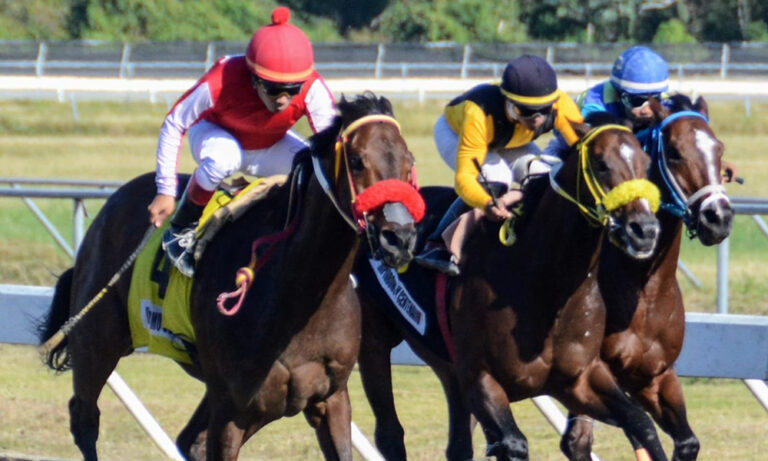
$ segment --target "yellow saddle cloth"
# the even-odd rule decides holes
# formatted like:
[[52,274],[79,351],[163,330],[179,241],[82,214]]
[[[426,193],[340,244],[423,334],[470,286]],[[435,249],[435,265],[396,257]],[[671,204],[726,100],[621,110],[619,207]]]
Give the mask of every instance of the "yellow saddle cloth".
[[[160,248],[162,235],[169,226],[168,219],[163,226],[156,231],[137,258],[133,270],[128,300],[129,324],[134,348],[147,347],[149,352],[165,356],[182,363],[192,364],[192,359],[186,346],[195,344],[195,334],[190,317],[190,296],[192,285],[192,279],[184,276],[167,259],[164,251]],[[233,197],[224,191],[217,191],[204,210],[198,226],[198,233],[205,232],[206,225],[215,211],[242,197],[247,197],[247,192],[260,184],[262,180],[257,180]]]

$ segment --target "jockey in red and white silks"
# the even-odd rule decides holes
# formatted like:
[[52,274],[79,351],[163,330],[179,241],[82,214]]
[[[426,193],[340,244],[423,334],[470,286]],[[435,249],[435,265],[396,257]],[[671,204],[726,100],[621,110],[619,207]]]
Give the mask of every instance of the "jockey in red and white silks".
[[288,173],[294,154],[305,146],[303,139],[290,128],[303,116],[307,116],[312,130],[318,132],[329,126],[336,115],[333,96],[320,75],[314,72],[304,81],[299,94],[291,98],[288,107],[279,112],[271,112],[254,89],[244,56],[221,58],[196,84],[181,97],[168,114],[162,126],[158,143],[156,181],[158,193],[172,196],[176,195],[176,177],[177,161],[184,134],[188,133],[192,155],[199,166],[194,173],[195,182],[204,189],[213,191],[223,179],[238,171],[254,176],[265,176]]
[[[313,131],[318,132],[330,126],[336,114],[334,99],[322,78],[315,70],[312,46],[303,31],[289,23],[290,9],[278,6],[272,13],[272,23],[255,32],[243,56],[223,57],[190,89],[179,99],[167,115],[161,129],[157,150],[156,184],[157,194],[148,208],[151,223],[158,228],[176,207],[170,227],[163,235],[163,246],[169,259],[184,275],[191,276],[194,272],[195,228],[205,206],[218,186],[225,178],[238,171],[255,176],[265,176],[288,173],[295,154],[305,146],[304,140],[290,129],[302,117],[306,115]],[[177,207],[174,202],[177,192],[177,161],[183,138],[188,133],[193,158],[198,164]]]

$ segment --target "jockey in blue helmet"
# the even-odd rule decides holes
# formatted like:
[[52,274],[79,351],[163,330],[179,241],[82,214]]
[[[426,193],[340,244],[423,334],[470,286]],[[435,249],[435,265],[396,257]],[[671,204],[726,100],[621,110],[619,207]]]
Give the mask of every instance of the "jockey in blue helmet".
[[[609,112],[620,120],[627,120],[631,122],[635,133],[646,127],[653,119],[653,113],[647,101],[651,96],[666,105],[669,82],[668,75],[668,65],[662,57],[647,47],[635,46],[624,51],[615,61],[611,73],[610,79],[602,82],[583,92],[576,101],[584,118],[595,112]],[[561,137],[556,136],[545,149],[546,154],[559,157],[568,150],[568,146]]]
[[598,111],[607,111],[621,119],[629,119],[638,130],[651,121],[653,114],[647,103],[648,99],[652,97],[664,102],[665,94],[669,87],[668,66],[665,60],[655,52],[645,46],[634,46],[624,51],[615,61],[611,73],[610,80],[601,83],[586,91],[577,99],[583,115]]

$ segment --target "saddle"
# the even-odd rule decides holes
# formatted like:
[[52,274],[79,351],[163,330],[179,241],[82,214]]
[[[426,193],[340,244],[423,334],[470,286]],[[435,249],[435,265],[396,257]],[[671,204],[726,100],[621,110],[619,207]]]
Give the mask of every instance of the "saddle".
[[205,249],[225,223],[236,220],[241,216],[256,202],[265,196],[272,187],[284,184],[287,179],[287,175],[275,175],[270,177],[260,178],[250,183],[241,178],[239,182],[234,183],[230,186],[221,189],[216,192],[204,210],[196,231],[197,235],[197,242],[195,247],[194,258],[196,262],[200,260]]
[[[134,265],[128,299],[128,314],[133,348],[147,347],[149,352],[167,357],[182,363],[191,364],[196,361],[195,335],[190,316],[190,299],[192,279],[184,276],[169,261],[160,244],[163,231],[170,224],[166,222],[163,228],[156,232],[139,255]],[[194,258],[201,257],[205,249],[225,223],[236,220],[268,193],[273,186],[284,184],[287,177],[282,175],[259,179],[249,184],[239,184],[218,190],[205,208],[197,229],[198,239]]]

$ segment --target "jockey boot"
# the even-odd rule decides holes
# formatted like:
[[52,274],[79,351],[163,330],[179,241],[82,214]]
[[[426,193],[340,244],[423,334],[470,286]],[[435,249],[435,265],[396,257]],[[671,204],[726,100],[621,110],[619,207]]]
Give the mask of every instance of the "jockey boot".
[[[445,230],[462,215],[471,209],[459,196],[450,206],[435,229],[427,238],[423,251],[418,255],[413,258],[420,266],[440,271],[450,276],[459,275],[460,271],[457,258],[447,247],[442,236]],[[489,185],[492,194],[496,197],[503,195],[507,190],[507,185],[502,183],[492,182]]]
[[439,271],[451,276],[457,276],[460,272],[459,268],[455,259],[446,246],[442,236],[443,232],[461,215],[471,208],[459,197],[451,204],[439,222],[436,228],[427,238],[424,248],[421,253],[415,256],[414,260],[423,267]]
[[194,179],[190,179],[189,186],[182,197],[170,222],[170,226],[164,233],[162,237],[162,246],[171,263],[185,276],[190,277],[194,274],[195,269],[194,250],[196,239],[196,227],[205,206],[194,202],[190,197],[190,189],[195,194],[197,188],[204,193],[199,195],[205,196],[208,192],[198,186]]

